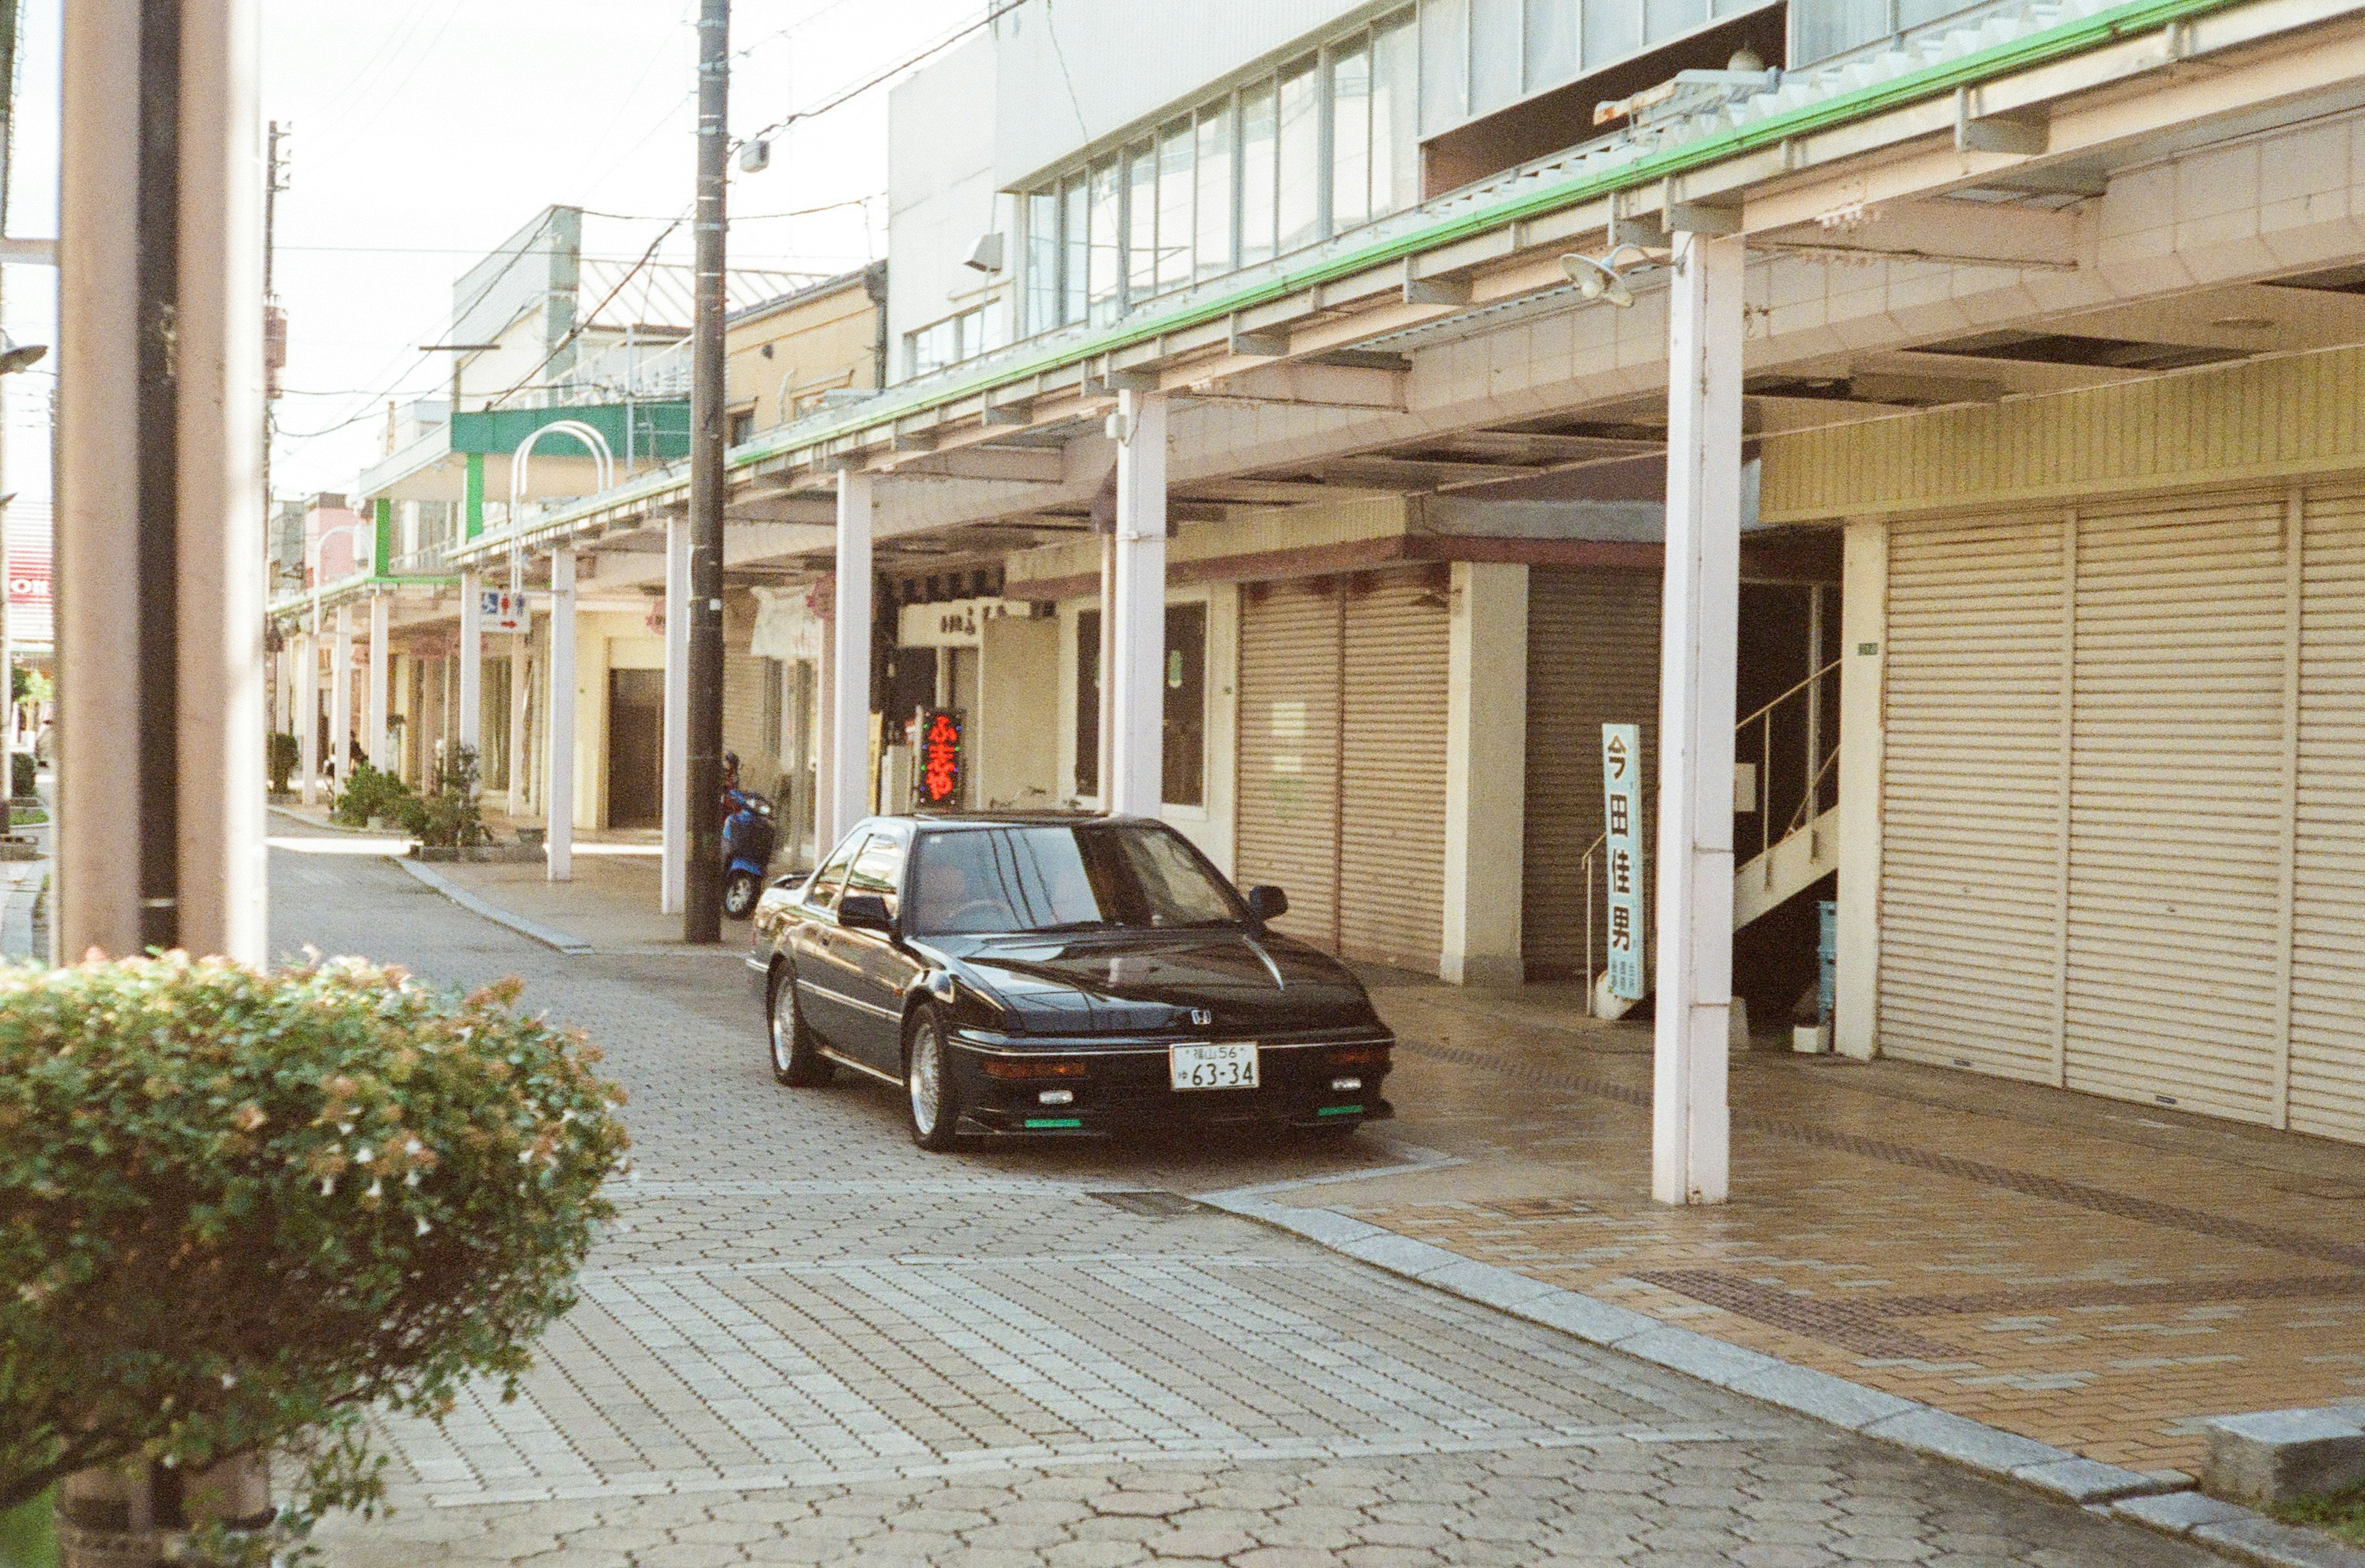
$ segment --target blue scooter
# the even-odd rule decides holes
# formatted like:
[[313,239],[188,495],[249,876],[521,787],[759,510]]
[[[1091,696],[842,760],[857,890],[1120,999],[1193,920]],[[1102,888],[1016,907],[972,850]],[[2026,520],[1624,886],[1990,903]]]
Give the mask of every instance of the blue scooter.
[[773,804],[764,795],[734,788],[726,789],[723,799],[728,810],[722,832],[723,855],[725,866],[723,897],[723,913],[732,920],[749,918],[759,899],[777,840]]

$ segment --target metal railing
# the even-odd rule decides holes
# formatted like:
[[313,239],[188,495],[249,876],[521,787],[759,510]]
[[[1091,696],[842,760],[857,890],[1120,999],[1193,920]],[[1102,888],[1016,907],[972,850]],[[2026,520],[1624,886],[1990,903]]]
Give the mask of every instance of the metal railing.
[[[1755,815],[1758,830],[1757,856],[1764,856],[1776,843],[1811,823],[1821,812],[1837,757],[1837,724],[1826,721],[1825,687],[1842,662],[1835,658],[1750,714],[1736,724],[1735,761],[1755,768],[1746,805],[1736,789],[1735,815]],[[1776,771],[1777,754],[1783,769]]]

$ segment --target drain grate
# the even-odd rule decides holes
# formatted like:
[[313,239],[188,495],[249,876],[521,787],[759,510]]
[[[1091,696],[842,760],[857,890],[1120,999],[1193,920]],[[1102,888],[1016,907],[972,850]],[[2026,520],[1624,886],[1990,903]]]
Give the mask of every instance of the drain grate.
[[1180,1217],[1203,1212],[1203,1205],[1182,1194],[1161,1189],[1089,1192],[1087,1197],[1135,1214],[1154,1217]]

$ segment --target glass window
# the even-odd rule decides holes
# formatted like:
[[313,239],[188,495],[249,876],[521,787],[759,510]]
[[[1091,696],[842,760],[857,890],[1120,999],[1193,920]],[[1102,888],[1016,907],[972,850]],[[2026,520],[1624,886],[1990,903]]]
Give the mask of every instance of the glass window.
[[1564,83],[1578,73],[1581,66],[1577,0],[1525,0],[1527,34],[1524,67],[1526,91],[1532,94]]
[[1419,201],[1420,180],[1418,127],[1416,102],[1419,83],[1418,36],[1413,13],[1406,12],[1378,27],[1373,34],[1372,100],[1372,200],[1373,217],[1411,207]]
[[1431,134],[1460,123],[1468,117],[1469,0],[1428,0],[1419,9],[1419,28],[1426,69],[1421,74],[1421,130]]
[[1639,52],[1643,43],[1643,7],[1634,0],[1583,0],[1581,32],[1585,69],[1594,71]]
[[[1521,95],[1522,0],[1471,0],[1471,106],[1473,113],[1485,113],[1512,102]],[[1640,14],[1642,0],[1608,0],[1613,6]]]
[[866,831],[859,830],[848,834],[814,875],[806,892],[807,902],[821,908],[834,908],[846,872],[857,851],[868,836]]
[[1138,143],[1126,153],[1127,218],[1126,302],[1150,297],[1157,290],[1157,165],[1155,142]]
[[1240,265],[1249,267],[1269,260],[1275,254],[1277,97],[1273,83],[1262,82],[1246,90],[1242,95],[1240,200]]
[[1286,69],[1280,79],[1278,119],[1277,241],[1279,253],[1285,254],[1317,241],[1321,216],[1320,116],[1317,61],[1310,58]]
[[1087,181],[1079,174],[1063,182],[1061,192],[1063,259],[1059,320],[1062,324],[1084,321],[1087,314],[1091,246]]
[[1115,927],[1171,928],[1237,924],[1246,913],[1221,879],[1181,836],[1160,825],[1111,823],[943,832],[924,835],[914,870],[913,934],[922,935],[1036,932]]
[[1361,40],[1332,54],[1330,71],[1332,130],[1331,232],[1339,232],[1361,226],[1370,218],[1372,162],[1371,59],[1367,43]]
[[1163,672],[1162,800],[1168,805],[1204,805],[1206,696],[1205,676],[1207,607],[1203,603],[1169,605],[1165,618],[1165,667]]
[[1090,241],[1089,320],[1096,326],[1113,322],[1121,309],[1122,199],[1117,162],[1110,158],[1094,166],[1090,173]]
[[1055,190],[1031,194],[1026,203],[1026,331],[1032,335],[1057,326],[1060,320],[1059,264],[1060,261],[1059,199]]
[[1192,125],[1187,118],[1170,126],[1160,136],[1158,157],[1159,221],[1158,232],[1157,288],[1161,293],[1188,285],[1192,280],[1194,262],[1193,228],[1195,196],[1194,179],[1194,141]]
[[1196,277],[1205,280],[1232,269],[1234,192],[1233,116],[1229,99],[1201,109],[1196,128]]
[[846,879],[845,893],[872,893],[883,899],[891,919],[895,913],[903,858],[903,846],[891,835],[874,834],[853,862]]
[[1649,42],[1656,43],[1704,24],[1708,19],[1706,0],[1646,0],[1643,6],[1645,33]]
[[1099,679],[1101,612],[1096,609],[1080,610],[1076,620],[1076,704],[1074,716],[1076,739],[1075,795],[1096,798],[1100,792],[1099,766],[1101,695]]

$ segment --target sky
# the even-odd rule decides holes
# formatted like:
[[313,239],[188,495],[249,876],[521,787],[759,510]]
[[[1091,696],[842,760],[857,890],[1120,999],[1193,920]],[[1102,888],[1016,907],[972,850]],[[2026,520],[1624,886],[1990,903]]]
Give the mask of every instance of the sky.
[[[634,258],[691,203],[694,167],[695,0],[384,0],[368,6],[308,0],[263,0],[263,116],[287,128],[288,168],[277,221],[277,287],[291,325],[272,487],[280,496],[345,490],[382,450],[387,400],[438,393],[449,373],[443,357],[418,352],[446,335],[454,279],[551,204],[587,207],[587,255]],[[884,253],[886,91],[883,86],[792,127],[775,142],[769,170],[733,175],[732,263],[790,271],[839,272]],[[731,127],[742,138],[869,79],[984,15],[983,0],[735,0]],[[7,234],[30,237],[55,233],[59,0],[28,0]],[[47,501],[49,374],[6,379],[7,486],[34,506]],[[17,342],[50,342],[54,330],[54,274],[14,265],[0,281],[0,321]],[[687,224],[657,253],[688,262]]]

